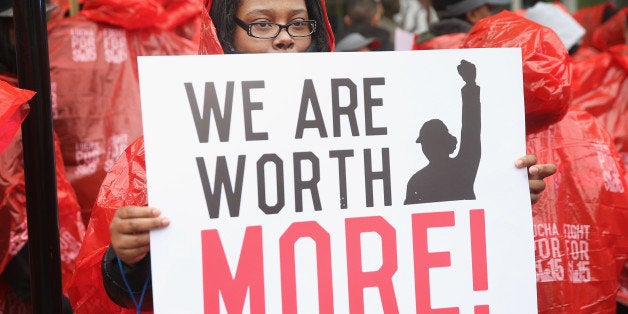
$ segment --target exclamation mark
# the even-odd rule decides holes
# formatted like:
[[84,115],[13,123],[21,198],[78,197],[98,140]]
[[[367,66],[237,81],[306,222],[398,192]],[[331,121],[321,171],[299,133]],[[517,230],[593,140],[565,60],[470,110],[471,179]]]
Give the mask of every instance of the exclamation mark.
[[[487,263],[486,242],[485,217],[483,209],[470,210],[470,228],[472,264],[473,284],[473,291],[483,291],[488,290]],[[474,314],[489,314],[489,305],[476,305],[474,308]]]

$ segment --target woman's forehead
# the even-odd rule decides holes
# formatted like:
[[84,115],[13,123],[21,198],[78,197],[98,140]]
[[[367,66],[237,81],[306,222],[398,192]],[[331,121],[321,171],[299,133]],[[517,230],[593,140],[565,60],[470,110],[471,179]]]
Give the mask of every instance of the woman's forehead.
[[288,11],[297,13],[302,11],[307,12],[305,0],[240,0],[238,11],[240,12],[245,11],[244,13],[252,11],[269,12]]

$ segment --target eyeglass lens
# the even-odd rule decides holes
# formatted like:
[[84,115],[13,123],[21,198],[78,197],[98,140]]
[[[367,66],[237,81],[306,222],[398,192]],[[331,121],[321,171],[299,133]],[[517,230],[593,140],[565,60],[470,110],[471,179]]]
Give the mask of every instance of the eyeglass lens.
[[280,32],[282,28],[286,28],[289,35],[295,37],[305,37],[310,35],[314,32],[315,26],[315,21],[296,21],[285,25],[280,25],[275,23],[265,22],[258,22],[249,24],[250,28],[251,35],[255,37],[264,38],[272,38],[277,36]]

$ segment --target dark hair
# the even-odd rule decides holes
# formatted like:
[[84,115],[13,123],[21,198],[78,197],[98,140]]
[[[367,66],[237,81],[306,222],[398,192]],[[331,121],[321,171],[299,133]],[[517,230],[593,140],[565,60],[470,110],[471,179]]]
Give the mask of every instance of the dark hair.
[[611,5],[607,5],[604,9],[601,22],[604,23],[620,11]]
[[235,28],[236,27],[235,18],[237,10],[242,0],[214,0],[211,7],[209,14],[215,26],[219,41],[224,50],[234,50],[233,43]]
[[317,22],[317,27],[315,32],[312,36],[312,44],[316,46],[314,46],[314,51],[327,52],[331,51],[331,39],[329,36],[327,27],[327,19],[324,14],[324,9],[320,0],[306,0],[306,6],[308,13],[309,18]]
[[[214,0],[211,7],[209,14],[216,28],[219,42],[225,51],[234,50],[233,43],[236,24],[235,20],[237,9],[242,2],[247,0]],[[320,0],[305,0],[309,18],[317,22],[317,26],[315,32],[311,35],[312,39],[312,51],[331,51],[331,45],[327,30],[327,21],[323,13],[323,8]]]
[[11,0],[0,0],[0,12],[4,11],[12,7],[13,4]]
[[431,3],[435,11],[444,11],[448,6],[461,2],[461,0],[432,0]]
[[[434,9],[437,13],[439,12],[446,11],[448,7],[464,1],[465,0],[432,0],[431,3]],[[466,12],[455,16],[451,16],[446,18],[453,18],[465,21],[467,21],[467,14]],[[440,15],[439,13],[439,18],[444,19]]]
[[352,23],[353,24],[370,24],[373,18],[377,12],[377,3],[373,0],[347,0],[344,7],[344,11],[346,16],[348,16]]
[[395,14],[399,13],[400,9],[400,1],[398,0],[382,0],[381,2],[384,10],[383,15],[389,18],[393,18]]
[[16,52],[15,47],[11,44],[11,40],[14,35],[15,34],[11,31],[12,27],[12,19],[4,19],[0,18],[0,73],[4,72],[8,72],[13,74],[17,74],[17,69]]

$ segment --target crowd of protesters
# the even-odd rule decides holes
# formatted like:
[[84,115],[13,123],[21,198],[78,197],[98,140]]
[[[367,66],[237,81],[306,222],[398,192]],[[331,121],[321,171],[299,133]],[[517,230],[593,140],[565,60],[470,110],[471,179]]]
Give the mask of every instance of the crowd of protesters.
[[[147,205],[144,156],[136,56],[272,52],[390,51],[408,47],[415,50],[493,47],[520,47],[522,52],[526,125],[527,155],[518,166],[530,168],[530,190],[536,251],[538,313],[623,313],[628,307],[628,53],[628,6],[609,2],[582,8],[572,13],[559,3],[548,4],[556,14],[533,18],[531,7],[510,11],[508,0],[434,0],[430,2],[411,0],[342,0],[341,18],[329,19],[325,0],[286,0],[273,2],[257,0],[78,0],[79,14],[69,14],[74,3],[58,0],[48,2],[48,38],[55,145],[64,313],[130,313],[151,309],[149,230],[167,227],[169,220]],[[18,88],[11,8],[12,0],[0,0],[0,274],[0,313],[30,313],[29,267],[24,175],[19,127],[28,111],[27,103],[34,93]],[[256,18],[245,10],[261,3],[266,6],[264,26],[273,25],[277,33],[267,37],[256,32]],[[587,229],[586,250],[575,253],[569,244],[570,230]],[[557,252],[546,254],[538,244],[548,242],[564,243]]]

